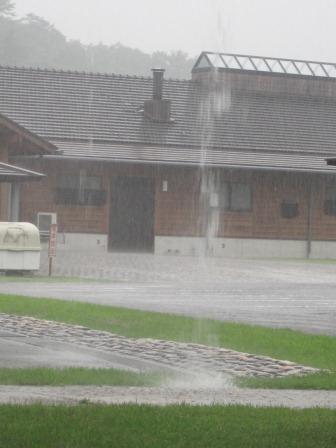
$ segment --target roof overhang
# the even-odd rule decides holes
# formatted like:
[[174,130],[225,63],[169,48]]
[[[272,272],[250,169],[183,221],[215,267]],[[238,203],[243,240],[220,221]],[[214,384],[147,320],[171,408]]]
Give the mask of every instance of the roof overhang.
[[21,155],[34,154],[38,155],[53,154],[57,154],[57,148],[53,144],[33,133],[4,115],[0,114],[0,140],[4,142],[8,148],[10,155]]
[[0,163],[0,182],[15,182],[36,181],[41,180],[44,176],[43,174],[12,165],[3,163]]
[[289,172],[336,174],[336,166],[327,166],[326,161],[326,154],[320,154],[306,152],[260,151],[233,150],[229,148],[174,147],[118,144],[105,142],[59,141],[57,143],[63,154],[56,156],[46,156],[47,159],[70,160],[105,161],[124,163],[142,163],[161,165],[174,165],[203,167],[207,166],[237,169],[261,170]]

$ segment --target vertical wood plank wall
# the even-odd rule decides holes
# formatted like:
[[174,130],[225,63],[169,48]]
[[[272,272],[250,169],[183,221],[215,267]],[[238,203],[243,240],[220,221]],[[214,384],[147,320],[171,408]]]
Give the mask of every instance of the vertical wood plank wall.
[[[142,176],[154,178],[156,186],[155,201],[155,235],[160,236],[200,236],[204,234],[205,225],[204,214],[206,207],[206,198],[200,192],[200,174],[197,168],[161,167],[138,165],[69,163],[61,161],[54,162],[34,162],[30,167],[47,174],[47,178],[38,183],[27,183],[22,186],[21,201],[21,220],[36,222],[37,212],[57,212],[60,231],[72,233],[108,233],[109,225],[111,176]],[[223,178],[228,181],[247,182],[251,184],[253,195],[252,211],[244,212],[221,211],[218,237],[289,239],[307,239],[309,191],[311,176],[307,174],[236,171],[224,170]],[[107,202],[101,207],[55,205],[54,199],[58,176],[67,173],[71,174],[84,167],[89,174],[102,175],[103,189],[107,191]],[[326,179],[324,175],[314,175],[315,188],[314,197],[314,210],[312,218],[312,238],[316,240],[336,240],[336,216],[329,216],[324,213],[323,207]],[[281,217],[281,201],[295,201],[299,206],[298,216],[290,219]],[[168,189],[164,192],[163,181],[167,182]]]

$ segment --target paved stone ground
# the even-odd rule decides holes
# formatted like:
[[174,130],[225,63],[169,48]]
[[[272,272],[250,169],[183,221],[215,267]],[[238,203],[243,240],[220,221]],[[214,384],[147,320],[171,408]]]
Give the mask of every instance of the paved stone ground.
[[[160,256],[151,254],[95,252],[82,250],[66,251],[59,250],[53,264],[53,273],[58,276],[111,280],[117,282],[139,283],[168,282],[178,283],[203,282],[220,284],[224,283],[237,284],[247,281],[251,284],[262,282],[276,284],[290,283],[295,284],[316,284],[335,283],[336,263],[329,263],[307,262],[303,260],[256,260],[207,257],[196,257],[169,255]],[[43,251],[41,257],[41,267],[40,274],[47,275],[48,271],[47,251]]]
[[[128,307],[214,318],[228,321],[232,320],[276,327],[286,327],[309,332],[315,332],[336,335],[336,264],[319,264],[302,261],[251,260],[168,256],[156,256],[148,254],[125,254],[107,253],[96,255],[72,252],[70,256],[59,253],[56,265],[60,275],[77,274],[82,278],[110,279],[124,284],[99,286],[99,298],[95,298],[89,293],[98,289],[82,285],[80,291],[82,299],[97,300]],[[73,297],[79,298],[75,285],[71,292]]]
[[[40,283],[0,282],[0,292],[36,296],[41,296],[82,301],[154,311],[158,311],[263,325],[277,328],[282,327],[311,332],[336,335],[336,264],[310,263],[303,261],[235,260],[212,258],[203,259],[190,257],[168,256],[157,256],[146,254],[89,254],[85,252],[75,252],[67,253],[59,251],[54,264],[55,275],[105,280],[109,282]],[[43,253],[42,274],[46,272],[47,264]]]
[[10,403],[21,404],[41,403],[46,404],[66,404],[75,405],[81,403],[83,400],[100,404],[122,404],[126,403],[160,405],[180,404],[201,405],[211,405],[215,404],[226,405],[248,405],[260,407],[274,407],[307,408],[320,407],[336,409],[336,391],[309,391],[240,389],[231,387],[216,389],[164,388],[107,387],[76,386],[60,387],[54,387],[0,386],[0,404]]
[[18,336],[26,336],[36,338],[47,338],[116,354],[137,360],[147,361],[157,367],[159,366],[174,369],[178,372],[198,374],[200,372],[205,372],[209,375],[221,374],[231,376],[244,376],[281,377],[295,374],[302,375],[317,371],[317,369],[302,366],[292,362],[279,360],[264,356],[259,356],[216,347],[210,347],[198,344],[177,342],[149,339],[132,339],[102,331],[94,330],[85,327],[54,322],[27,317],[0,314],[0,328]]

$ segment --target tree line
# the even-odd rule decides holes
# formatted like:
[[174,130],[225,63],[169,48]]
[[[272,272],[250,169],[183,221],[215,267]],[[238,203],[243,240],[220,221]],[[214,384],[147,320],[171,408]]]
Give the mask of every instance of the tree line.
[[18,18],[15,13],[15,7],[11,0],[0,0],[0,65],[21,66],[62,69],[68,70],[87,71],[148,76],[152,67],[166,68],[168,77],[179,78],[189,78],[194,61],[186,53],[179,51],[168,53],[159,51],[149,54],[137,49],[131,48],[118,43],[111,45],[100,44],[94,45],[85,45],[79,41],[67,39],[62,33],[46,20],[34,14],[29,14],[22,18]]

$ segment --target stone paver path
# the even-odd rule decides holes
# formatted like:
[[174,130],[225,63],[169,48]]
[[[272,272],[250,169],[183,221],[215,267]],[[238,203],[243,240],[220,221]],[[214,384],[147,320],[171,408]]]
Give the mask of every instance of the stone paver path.
[[86,400],[93,403],[104,404],[121,404],[126,403],[160,405],[180,404],[201,405],[211,405],[215,404],[226,405],[249,405],[261,407],[275,407],[304,408],[322,407],[336,409],[336,391],[261,390],[241,389],[231,387],[215,389],[158,388],[90,386],[44,387],[10,386],[0,386],[0,403],[23,404],[39,403],[48,404],[67,404],[74,405]]
[[103,331],[93,330],[82,326],[66,324],[26,317],[0,314],[0,329],[16,335],[37,338],[46,338],[105,351],[135,359],[139,359],[151,362],[155,365],[182,372],[191,373],[205,372],[209,374],[222,374],[230,376],[268,376],[281,377],[294,374],[304,374],[311,373],[318,370],[308,367],[302,366],[292,362],[279,360],[264,356],[259,356],[216,347],[212,347],[191,343],[186,343],[149,339],[137,339],[129,338]]

